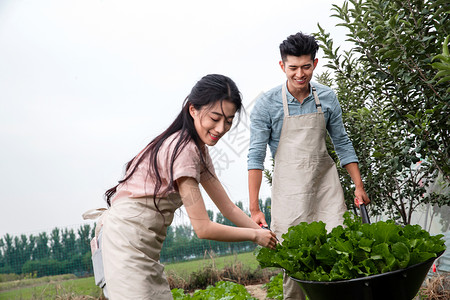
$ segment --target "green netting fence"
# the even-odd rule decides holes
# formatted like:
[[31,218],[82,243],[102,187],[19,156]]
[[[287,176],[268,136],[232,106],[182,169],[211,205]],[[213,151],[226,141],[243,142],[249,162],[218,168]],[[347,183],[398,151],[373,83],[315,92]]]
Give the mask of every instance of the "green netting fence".
[[[14,274],[38,277],[65,274],[73,274],[77,276],[88,276],[93,274],[90,243],[95,234],[95,224],[81,224],[70,228],[60,228],[56,227],[50,231],[46,231],[36,234],[28,234],[14,235],[6,234],[0,238],[0,274]],[[183,224],[177,225],[172,224],[168,228],[160,259],[162,263],[169,263],[204,258],[212,253],[217,256],[253,251],[257,245],[251,242],[243,242],[231,243],[200,239],[196,235],[191,226]],[[224,225],[234,226],[230,221],[223,217],[222,213],[217,213],[215,217],[213,212],[208,209],[208,214],[211,220]],[[260,206],[266,217],[266,221],[270,223],[270,197],[264,201],[260,200]],[[237,206],[243,209],[243,202],[236,202]]]
[[[54,228],[50,233],[44,232],[37,234],[14,236],[7,234],[0,238],[0,274],[29,274],[35,277],[73,273],[77,276],[87,276],[93,274],[91,258],[90,240],[93,238],[95,225],[83,224],[76,229]],[[228,243],[199,239],[193,231],[190,225],[181,225],[174,227],[170,226],[161,253],[161,262],[168,263],[202,258],[212,252],[217,256],[235,253],[254,251],[256,244],[250,242]]]

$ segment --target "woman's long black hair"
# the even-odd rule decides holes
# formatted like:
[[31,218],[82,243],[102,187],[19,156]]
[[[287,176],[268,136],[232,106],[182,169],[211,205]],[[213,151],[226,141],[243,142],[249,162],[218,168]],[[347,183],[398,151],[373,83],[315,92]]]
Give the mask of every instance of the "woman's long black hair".
[[199,151],[202,164],[206,166],[204,158],[200,146],[200,139],[195,128],[193,119],[189,112],[190,105],[193,105],[196,110],[214,105],[217,101],[221,102],[225,100],[229,101],[235,104],[237,113],[240,112],[242,105],[241,95],[234,81],[224,75],[214,74],[209,74],[200,79],[192,89],[191,92],[184,101],[182,110],[170,126],[162,133],[150,142],[142,151],[126,164],[125,177],[115,186],[107,190],[104,195],[106,199],[108,206],[111,206],[111,199],[115,194],[119,185],[126,182],[134,173],[141,162],[149,155],[149,159],[148,176],[155,179],[153,195],[153,200],[155,205],[158,210],[156,200],[161,188],[162,180],[158,168],[158,163],[157,156],[160,149],[165,140],[173,134],[179,131],[180,133],[172,154],[170,164],[170,178],[168,190],[174,187],[173,172],[173,165],[176,158],[190,140],[194,141]]

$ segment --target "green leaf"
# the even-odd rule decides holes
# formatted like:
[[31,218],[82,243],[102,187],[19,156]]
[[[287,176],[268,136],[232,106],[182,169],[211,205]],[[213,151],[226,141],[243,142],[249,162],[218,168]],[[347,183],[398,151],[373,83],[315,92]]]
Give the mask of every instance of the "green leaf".
[[359,241],[359,248],[360,248],[367,252],[371,252],[371,246],[373,245],[374,241],[373,239],[363,238]]
[[444,62],[450,63],[450,57],[447,55],[441,54],[437,54],[439,55],[434,56],[432,60],[432,61],[440,59],[441,60]]
[[434,63],[432,63],[432,67],[437,69],[444,70],[450,70],[450,65],[444,64],[445,63],[436,62]]
[[410,254],[408,246],[401,242],[399,242],[392,245],[392,252],[394,256],[398,261],[398,264],[400,268],[405,268],[408,266],[410,259]]
[[450,75],[450,71],[448,70],[440,70],[437,74],[436,72],[435,78],[446,76],[449,76]]
[[383,59],[392,58],[394,58],[399,57],[400,51],[396,49],[392,49],[394,50],[389,50],[385,52],[382,56]]
[[375,158],[380,158],[385,156],[383,153],[375,151],[372,156]]
[[436,83],[439,84],[444,83],[450,81],[450,75],[448,76],[447,76],[443,78],[442,78]]

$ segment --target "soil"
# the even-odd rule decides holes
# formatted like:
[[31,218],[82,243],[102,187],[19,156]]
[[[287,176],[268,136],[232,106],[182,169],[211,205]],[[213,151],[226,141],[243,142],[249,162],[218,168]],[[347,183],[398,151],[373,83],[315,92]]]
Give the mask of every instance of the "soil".
[[248,291],[251,295],[259,300],[265,300],[267,292],[266,291],[262,286],[264,285],[262,284],[258,284],[254,285],[249,285],[245,286]]

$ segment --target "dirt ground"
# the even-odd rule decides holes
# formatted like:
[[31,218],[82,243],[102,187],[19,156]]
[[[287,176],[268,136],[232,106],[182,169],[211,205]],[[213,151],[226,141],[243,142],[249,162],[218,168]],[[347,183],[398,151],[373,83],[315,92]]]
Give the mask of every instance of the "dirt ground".
[[258,284],[254,285],[249,285],[245,286],[246,288],[252,296],[260,300],[265,300],[266,298],[266,291],[263,287],[262,288],[263,284]]

